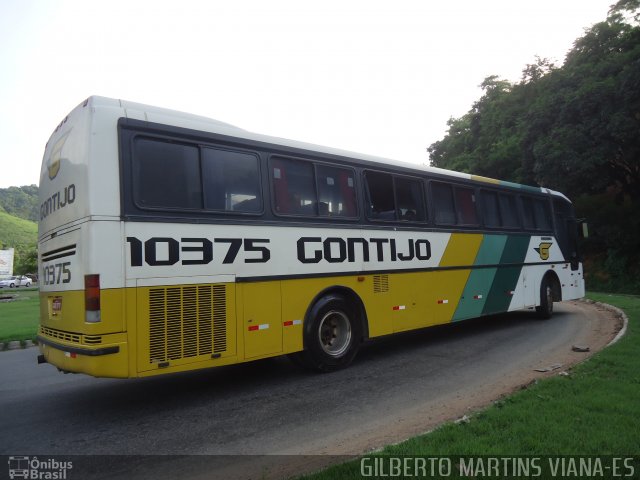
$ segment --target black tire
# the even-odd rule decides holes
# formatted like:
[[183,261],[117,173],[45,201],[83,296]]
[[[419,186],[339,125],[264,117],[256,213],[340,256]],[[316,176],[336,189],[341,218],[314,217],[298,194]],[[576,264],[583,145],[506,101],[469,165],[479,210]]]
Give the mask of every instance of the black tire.
[[13,284],[12,282],[10,285],[10,288],[14,288],[15,286],[14,282]]
[[541,319],[548,319],[552,317],[553,313],[553,288],[551,283],[548,278],[549,277],[544,277],[541,283],[540,290],[540,306],[536,307],[537,316]]
[[321,298],[310,309],[305,319],[304,330],[304,350],[292,356],[295,363],[322,372],[330,372],[347,367],[354,359],[358,351],[362,336],[361,320],[356,315],[356,309],[340,295],[331,294]]

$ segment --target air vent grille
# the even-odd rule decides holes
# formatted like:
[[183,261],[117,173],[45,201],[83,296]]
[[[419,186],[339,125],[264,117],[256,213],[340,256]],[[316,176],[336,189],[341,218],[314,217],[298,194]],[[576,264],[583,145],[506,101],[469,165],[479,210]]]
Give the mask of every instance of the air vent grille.
[[201,285],[195,286],[152,288],[149,293],[149,363],[157,363],[225,352],[227,347],[226,287],[222,285]]
[[374,275],[373,280],[374,289],[374,293],[385,293],[389,291],[389,280],[388,275],[384,274],[382,275]]
[[40,332],[44,335],[48,337],[72,343],[81,344],[81,334],[72,333],[50,328],[42,326],[40,328]]

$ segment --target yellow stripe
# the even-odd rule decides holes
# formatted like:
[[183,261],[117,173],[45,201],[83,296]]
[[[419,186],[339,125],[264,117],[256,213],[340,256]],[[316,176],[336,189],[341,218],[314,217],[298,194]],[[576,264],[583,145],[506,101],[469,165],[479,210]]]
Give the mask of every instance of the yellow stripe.
[[471,179],[473,180],[494,184],[500,184],[499,180],[487,177],[475,175],[471,175]]
[[478,251],[483,238],[483,234],[466,234],[456,233],[451,235],[443,256],[440,262],[440,267],[451,266],[462,266],[473,265]]

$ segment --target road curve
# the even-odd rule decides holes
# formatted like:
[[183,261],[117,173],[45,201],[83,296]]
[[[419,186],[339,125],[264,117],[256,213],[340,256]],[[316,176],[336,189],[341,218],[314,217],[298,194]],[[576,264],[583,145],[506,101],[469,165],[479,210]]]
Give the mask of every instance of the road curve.
[[[529,310],[383,338],[366,344],[350,368],[330,374],[315,374],[302,371],[283,358],[169,376],[128,380],[98,379],[80,375],[63,375],[49,365],[36,365],[37,348],[0,353],[0,455],[171,455],[171,457],[136,458],[138,478],[148,478],[151,471],[156,478],[175,478],[176,471],[193,478],[260,477],[276,478],[336,460],[336,456],[355,455],[429,430],[446,419],[457,418],[541,376],[558,373],[538,373],[534,369],[561,363],[565,368],[590,354],[571,352],[572,344],[589,345],[592,352],[601,348],[614,336],[617,326],[615,319],[599,308],[580,302],[558,303],[552,320],[540,321]],[[109,475],[96,474],[91,478],[116,478],[115,459],[101,458]],[[216,455],[195,461],[174,455]],[[214,458],[219,476],[212,476]],[[135,478],[125,469],[122,477]]]

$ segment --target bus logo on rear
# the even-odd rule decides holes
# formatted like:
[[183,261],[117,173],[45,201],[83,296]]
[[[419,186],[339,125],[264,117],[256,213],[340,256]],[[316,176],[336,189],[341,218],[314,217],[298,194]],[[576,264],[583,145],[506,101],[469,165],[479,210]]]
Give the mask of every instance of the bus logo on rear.
[[53,147],[51,155],[47,166],[49,179],[52,180],[56,177],[59,172],[61,164],[61,152],[65,142],[70,132],[67,132],[63,137],[59,139]]
[[60,160],[58,159],[48,166],[49,178],[52,180],[56,177],[59,171],[60,167]]

